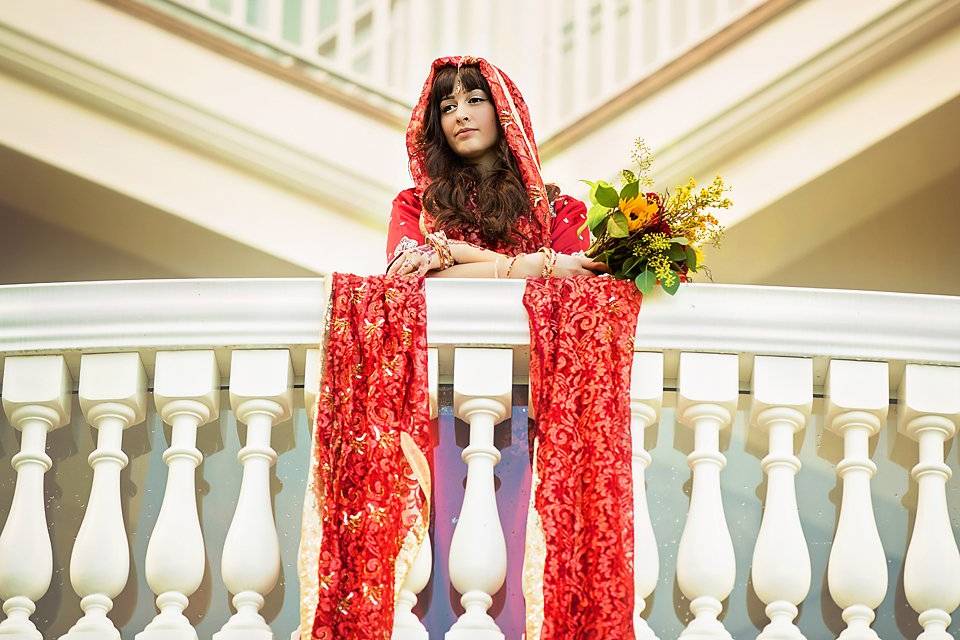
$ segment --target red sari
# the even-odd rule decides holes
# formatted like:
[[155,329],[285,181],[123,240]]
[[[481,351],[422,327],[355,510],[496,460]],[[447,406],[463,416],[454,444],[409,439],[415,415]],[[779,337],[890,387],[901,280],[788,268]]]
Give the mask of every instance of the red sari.
[[[422,278],[334,275],[325,334],[324,362],[300,549],[302,639],[388,640],[392,628],[394,600],[424,537],[429,519],[430,479],[426,363],[426,317]],[[529,279],[524,299],[530,321],[531,347],[530,383],[538,420],[523,569],[527,640],[632,638],[633,579],[632,487],[628,389],[634,330],[641,299],[631,283],[604,278]],[[589,235],[578,232],[586,216],[584,203],[564,195],[548,201],[527,108],[517,88],[503,72],[479,57],[436,59],[407,129],[407,144],[414,187],[399,193],[393,204],[387,248],[388,263],[403,248],[419,245],[436,224],[419,200],[430,181],[419,144],[435,72],[444,66],[477,65],[490,86],[499,121],[529,197],[529,211],[515,221],[520,243],[487,248],[511,255],[534,252],[545,246],[567,254],[588,248]],[[484,246],[477,228],[443,229],[447,236]],[[438,469],[441,478],[453,471]]]

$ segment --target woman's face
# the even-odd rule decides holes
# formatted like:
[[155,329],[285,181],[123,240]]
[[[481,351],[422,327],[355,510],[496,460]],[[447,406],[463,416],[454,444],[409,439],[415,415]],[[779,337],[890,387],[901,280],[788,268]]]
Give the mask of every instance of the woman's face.
[[499,136],[499,128],[494,107],[490,98],[483,89],[466,90],[458,79],[454,84],[452,93],[442,98],[440,104],[440,113],[441,127],[448,145],[459,156],[472,163],[488,167],[493,165],[496,158],[496,147]]

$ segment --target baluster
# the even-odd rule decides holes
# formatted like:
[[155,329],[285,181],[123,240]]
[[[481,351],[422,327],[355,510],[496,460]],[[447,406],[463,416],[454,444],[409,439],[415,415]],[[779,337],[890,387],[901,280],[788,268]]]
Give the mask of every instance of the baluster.
[[633,357],[630,394],[632,449],[633,453],[632,466],[634,501],[634,585],[635,591],[634,628],[636,640],[659,640],[641,615],[646,605],[645,600],[655,589],[659,573],[659,557],[645,493],[645,471],[653,459],[644,447],[645,430],[659,420],[663,395],[663,355],[659,353],[635,353]]
[[833,360],[829,364],[826,384],[827,426],[843,439],[844,457],[836,468],[843,485],[840,513],[828,564],[828,585],[832,598],[843,611],[842,616],[848,626],[840,635],[840,640],[878,640],[878,635],[869,627],[875,616],[873,610],[882,602],[887,588],[887,566],[872,507],[870,480],[878,469],[869,457],[869,438],[878,433],[887,416],[889,391],[887,363]]
[[919,442],[919,458],[911,473],[918,483],[917,511],[913,531],[905,558],[904,587],[908,602],[919,615],[919,621],[924,629],[917,640],[954,640],[946,630],[951,621],[951,614],[960,604],[960,555],[951,527],[946,498],[946,483],[952,472],[944,462],[944,442],[955,435],[960,417],[960,368],[907,364],[899,390],[898,419],[899,431]]
[[201,584],[205,566],[204,544],[198,515],[195,482],[196,469],[202,461],[202,454],[196,447],[197,427],[218,418],[220,405],[219,374],[214,351],[157,352],[155,367],[154,396],[157,411],[163,420],[172,426],[171,444],[162,457],[168,469],[167,483],[159,515],[147,547],[145,573],[160,612],[135,639],[140,640],[197,640],[197,633],[183,614],[191,596]]
[[461,604],[466,609],[444,638],[448,640],[503,640],[503,635],[487,611],[492,603],[492,598],[503,586],[506,573],[506,545],[499,517],[494,485],[494,467],[500,460],[500,454],[494,445],[494,426],[510,416],[512,408],[512,352],[507,349],[455,349],[454,404],[455,415],[470,424],[470,441],[462,456],[468,467],[464,500],[451,544],[449,561],[451,582],[461,595]]
[[[417,603],[417,596],[426,586],[430,578],[432,567],[432,548],[429,535],[427,535],[397,597],[395,607],[394,624],[391,640],[429,640],[428,631],[412,611]],[[428,383],[431,420],[436,419],[438,415],[438,350],[432,347],[428,352]],[[410,479],[414,489],[418,484],[415,478]]]
[[769,452],[760,463],[767,478],[767,489],[762,520],[752,560],[752,583],[757,595],[766,606],[766,615],[771,621],[758,636],[758,640],[806,640],[793,621],[798,613],[797,605],[806,598],[811,583],[811,562],[800,520],[796,497],[795,478],[802,465],[794,453],[793,442],[794,434],[803,429],[812,407],[813,376],[811,359],[757,356],[754,361],[752,402],[750,423],[768,434]]
[[322,364],[322,353],[320,349],[307,349],[305,356],[304,381],[304,404],[305,410],[309,419],[308,430],[312,436],[317,417],[317,404]]
[[125,587],[129,572],[129,545],[121,509],[120,474],[129,461],[122,449],[122,430],[144,421],[146,412],[146,377],[139,353],[117,353],[113,354],[84,354],[81,358],[79,394],[80,405],[88,422],[97,429],[97,449],[87,458],[94,472],[90,497],[71,556],[70,577],[74,590],[81,598],[80,606],[85,614],[60,640],[111,639],[120,640],[120,634],[106,614],[113,608],[113,600]]
[[293,372],[289,351],[282,349],[269,350],[237,350],[231,354],[230,403],[238,421],[247,425],[245,446],[238,452],[238,459],[243,469],[239,496],[235,512],[224,543],[222,561],[222,577],[227,588],[234,596],[231,602],[237,611],[214,636],[214,640],[273,640],[272,631],[260,613],[266,595],[272,591],[280,575],[280,548],[272,508],[270,489],[270,471],[278,456],[270,444],[272,427],[291,418],[293,401]]
[[0,538],[0,598],[4,599],[3,610],[7,617],[0,625],[0,637],[9,636],[25,640],[41,640],[41,635],[29,617],[36,609],[35,602],[47,592],[52,576],[52,551],[44,508],[43,477],[53,464],[45,451],[47,432],[70,423],[71,412],[71,379],[63,357],[58,355],[44,356],[9,356],[5,359],[2,398],[3,408],[11,425],[21,431],[21,449],[10,461],[17,475],[13,498]]
[[678,375],[679,381],[677,414],[681,423],[694,428],[695,449],[687,458],[692,471],[692,491],[687,519],[681,538],[677,560],[677,577],[681,591],[690,601],[690,609],[695,617],[682,632],[681,637],[732,639],[717,617],[722,612],[722,601],[728,597],[733,588],[736,567],[733,545],[725,518],[720,490],[720,472],[727,462],[719,450],[719,431],[731,423],[736,411],[738,398],[738,359],[737,355],[719,354],[681,353]]

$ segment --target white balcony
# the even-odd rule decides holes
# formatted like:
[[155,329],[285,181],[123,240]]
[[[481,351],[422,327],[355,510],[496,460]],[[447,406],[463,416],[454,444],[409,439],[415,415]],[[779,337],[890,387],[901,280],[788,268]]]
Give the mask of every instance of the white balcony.
[[[722,600],[724,627],[736,638],[755,637],[770,621],[789,630],[791,617],[807,639],[835,637],[847,626],[870,624],[883,638],[914,637],[945,624],[940,611],[956,607],[956,544],[960,499],[958,447],[953,442],[960,413],[960,298],[875,292],[697,284],[685,286],[675,298],[659,295],[645,300],[638,323],[633,398],[635,449],[638,524],[648,512],[652,528],[638,527],[637,595],[646,599],[642,616],[659,638],[677,637],[690,620],[688,598]],[[261,613],[277,638],[287,638],[297,623],[298,592],[295,561],[310,434],[307,414],[324,311],[322,279],[236,279],[102,282],[0,286],[0,364],[5,414],[0,420],[0,513],[6,522],[0,544],[0,591],[8,618],[0,631],[36,626],[45,638],[58,638],[76,624],[85,609],[92,625],[105,608],[125,639],[142,632],[157,614],[154,590],[163,590],[168,615],[181,608],[176,581],[187,582],[186,622],[204,639],[221,630],[233,614],[232,592],[247,589],[233,604]],[[506,585],[495,594],[491,613],[507,638],[518,638],[522,624],[518,561],[527,502],[520,479],[527,464],[526,401],[528,331],[520,281],[430,280],[427,284],[429,344],[440,356],[436,456],[458,461],[470,427],[454,419],[455,358],[471,358],[473,348],[510,350],[512,366],[487,370],[496,386],[513,387],[513,418],[495,427],[493,443],[500,453],[495,494],[507,547]],[[464,464],[454,478],[437,478],[446,491],[435,502],[432,578],[414,611],[436,639],[463,613],[449,579],[450,536],[463,499]],[[703,403],[734,408],[729,423],[706,424],[690,411]],[[266,528],[250,539],[227,534],[234,513]],[[253,577],[240,575],[230,555],[246,547]],[[716,517],[729,531],[729,540],[697,524]],[[276,524],[280,578],[271,557],[271,515]],[[707,563],[689,561],[705,543],[718,550]],[[726,459],[719,477],[699,464],[707,459]],[[190,553],[201,570],[187,577]],[[249,401],[270,409],[251,413]]]

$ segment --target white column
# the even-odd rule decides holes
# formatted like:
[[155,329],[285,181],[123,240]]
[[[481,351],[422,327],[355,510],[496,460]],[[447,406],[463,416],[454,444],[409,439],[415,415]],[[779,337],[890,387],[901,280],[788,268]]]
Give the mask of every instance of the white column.
[[[391,640],[429,640],[428,632],[422,623],[411,610],[416,606],[418,594],[426,587],[432,573],[432,548],[430,538],[427,534],[412,567],[403,584],[396,600],[393,630]],[[436,348],[430,348],[428,352],[428,376],[430,411],[431,420],[437,419],[438,413],[438,353]],[[417,482],[414,477],[412,483],[416,489]]]
[[454,415],[470,424],[470,444],[461,454],[468,467],[464,500],[452,540],[449,561],[451,582],[460,594],[465,612],[445,635],[446,640],[503,640],[504,636],[487,612],[492,603],[492,597],[502,588],[506,573],[506,545],[499,517],[494,484],[494,468],[501,456],[494,444],[494,426],[510,416],[512,408],[512,351],[508,349],[479,349],[459,348],[455,350],[454,375]]
[[873,610],[882,602],[887,588],[887,564],[873,513],[870,482],[878,469],[869,456],[869,439],[877,434],[886,421],[889,395],[887,363],[857,361],[831,360],[825,386],[827,407],[826,426],[843,438],[844,457],[836,467],[843,484],[841,509],[828,564],[828,585],[833,600],[843,611],[842,616],[848,626],[840,635],[841,640],[878,640],[878,636],[870,627],[875,615]]
[[89,501],[72,552],[69,576],[74,589],[81,598],[80,606],[85,614],[60,640],[112,639],[120,640],[120,634],[106,614],[113,608],[113,600],[125,587],[129,572],[129,545],[121,508],[120,473],[129,460],[122,450],[122,430],[144,421],[146,412],[146,377],[139,353],[85,354],[81,356],[79,395],[80,405],[88,422],[98,430],[97,447],[87,458],[94,472]]
[[53,464],[45,449],[47,433],[70,422],[71,408],[71,379],[62,355],[44,356],[9,356],[5,359],[2,398],[3,408],[11,425],[22,432],[20,452],[12,457],[11,463],[17,475],[13,498],[0,538],[0,598],[4,599],[3,610],[7,617],[0,625],[0,637],[12,637],[18,640],[41,640],[41,635],[28,617],[36,610],[35,602],[47,592],[52,576],[52,549],[48,532],[44,506],[43,477]]
[[738,398],[738,356],[729,354],[680,353],[677,413],[680,422],[694,429],[695,446],[688,459],[692,472],[692,489],[688,515],[679,546],[677,562],[677,579],[682,592],[690,601],[690,609],[694,617],[681,634],[681,638],[702,639],[732,639],[717,617],[722,612],[722,601],[728,597],[734,585],[736,566],[733,546],[724,514],[720,484],[720,472],[727,462],[719,450],[719,431],[731,424],[736,411]]
[[678,5],[674,0],[654,0],[656,11],[657,28],[656,51],[654,58],[655,65],[660,66],[669,56],[675,47],[674,43],[673,28],[674,13],[677,9]]
[[405,64],[400,66],[403,77],[402,83],[406,94],[412,96],[414,100],[419,98],[419,93],[429,65],[433,61],[432,38],[431,25],[435,25],[435,14],[428,5],[428,0],[408,0],[406,27],[407,40],[405,44],[406,54]]
[[918,484],[918,504],[913,531],[905,558],[904,587],[908,602],[919,615],[919,621],[925,630],[917,640],[954,640],[946,630],[951,621],[951,614],[960,604],[960,555],[952,529],[946,501],[946,483],[952,472],[944,462],[944,443],[956,434],[960,415],[960,367],[934,366],[907,364],[899,390],[898,415],[899,431],[919,442],[919,461],[911,472]]
[[388,57],[390,53],[391,39],[391,19],[390,0],[373,0],[372,21],[373,39],[371,44],[372,60],[371,68],[373,81],[383,86],[387,85],[389,81],[388,66]]
[[300,25],[300,49],[309,59],[313,60],[317,55],[319,32],[319,1],[314,0],[301,3]]
[[354,0],[336,0],[338,4],[337,15],[337,34],[336,61],[345,71],[352,72],[352,62],[354,50],[353,42],[355,29]]
[[260,613],[266,595],[272,591],[280,575],[280,549],[272,508],[270,489],[270,471],[278,456],[270,444],[272,427],[291,418],[293,403],[293,371],[289,351],[285,349],[233,351],[231,355],[230,386],[230,403],[238,422],[247,424],[245,445],[237,455],[243,471],[237,506],[224,543],[222,559],[222,578],[229,592],[233,594],[232,604],[237,611],[214,636],[214,640],[273,640],[272,631]]
[[267,34],[269,42],[275,42],[280,43],[285,42],[283,28],[285,11],[284,10],[285,0],[266,0],[265,21],[265,30]]
[[617,59],[627,55],[629,44],[619,41],[617,27],[616,4],[619,0],[601,0],[600,43],[600,62],[601,68],[597,71],[601,72],[601,96],[611,95],[617,83],[616,73],[617,65]]
[[247,0],[232,0],[230,7],[229,22],[234,25],[240,27],[247,27],[246,12],[247,4]]
[[[590,34],[591,22],[589,0],[572,0],[574,9],[573,20],[573,46],[572,50],[573,60],[572,76],[577,83],[577,89],[573,89],[573,102],[572,111],[578,114],[584,107],[588,94],[591,90],[590,75],[598,71],[590,68]],[[572,114],[563,114],[564,119],[569,118]]]
[[801,525],[796,496],[795,477],[801,467],[800,459],[794,454],[793,435],[804,428],[812,406],[813,381],[812,360],[805,358],[757,356],[754,361],[750,424],[768,435],[769,452],[760,463],[767,478],[767,489],[762,520],[752,560],[752,583],[757,596],[766,606],[766,615],[771,621],[758,636],[758,640],[806,640],[793,621],[798,613],[797,607],[808,595],[811,579],[811,566],[809,553]]
[[214,352],[210,350],[197,351],[157,352],[155,365],[154,396],[158,414],[172,427],[172,441],[162,458],[168,467],[167,483],[159,515],[147,547],[145,573],[150,588],[157,596],[157,606],[161,611],[142,632],[136,635],[136,640],[197,640],[197,633],[183,614],[190,598],[202,581],[205,565],[204,543],[198,515],[195,482],[195,470],[202,461],[202,454],[196,447],[197,427],[218,418],[220,405],[219,373]]
[[659,556],[645,493],[645,471],[653,459],[644,447],[645,430],[659,421],[663,395],[663,353],[635,353],[633,357],[630,392],[634,518],[634,587],[635,591],[634,620],[635,640],[659,640],[641,615],[645,608],[645,600],[655,589],[659,574]]

